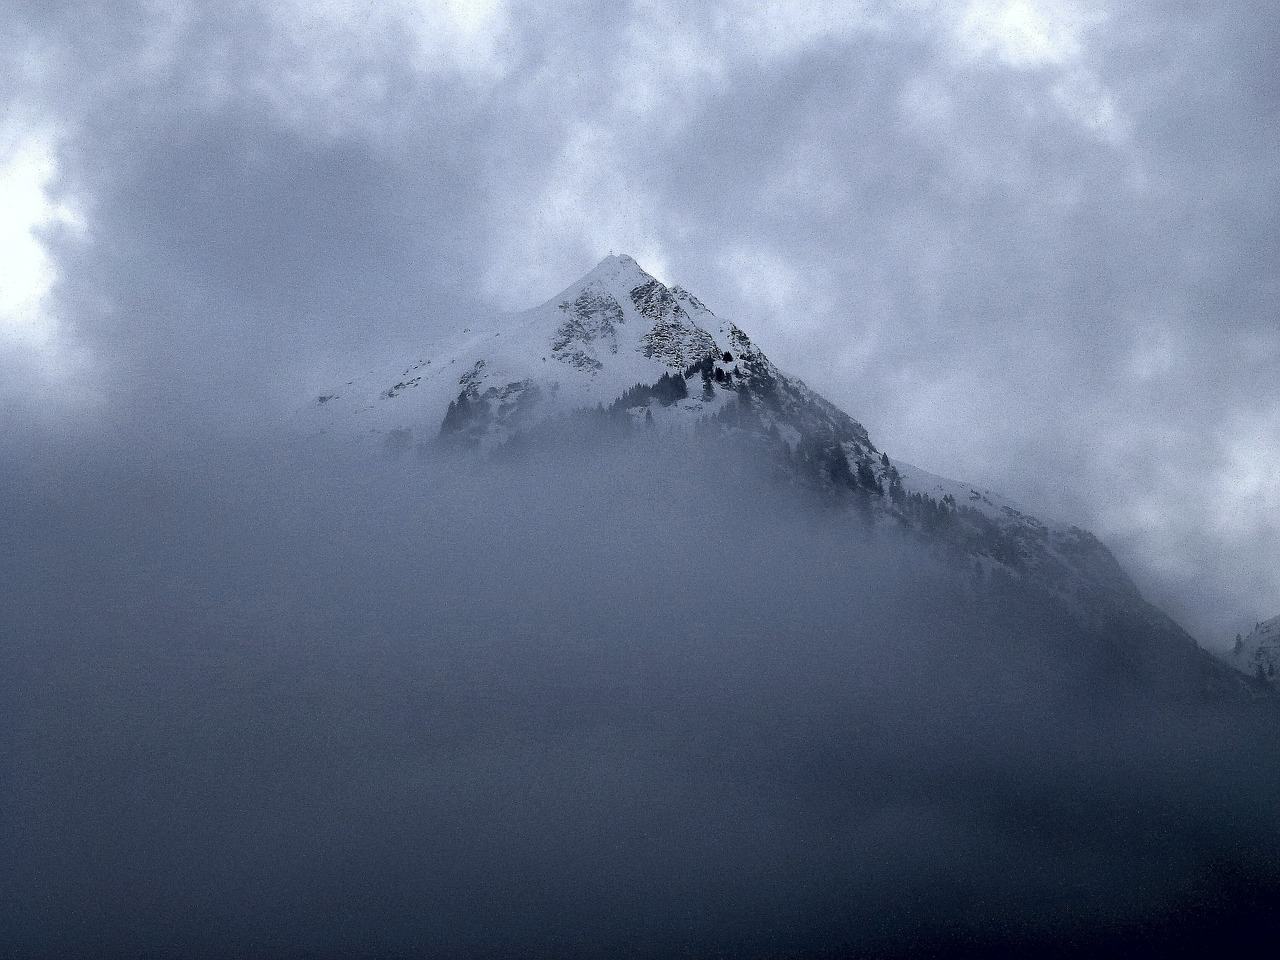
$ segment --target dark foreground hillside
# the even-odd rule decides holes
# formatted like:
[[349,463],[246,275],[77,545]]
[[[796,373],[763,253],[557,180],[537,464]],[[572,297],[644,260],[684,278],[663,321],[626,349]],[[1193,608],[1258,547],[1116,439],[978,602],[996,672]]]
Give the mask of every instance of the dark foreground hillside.
[[1280,908],[1280,712],[1266,695],[1207,694],[1194,657],[1163,672],[1135,671],[1125,650],[1144,645],[1120,623],[1082,625],[1048,597],[951,568],[916,542],[771,487],[724,450],[653,445],[639,450],[570,450],[482,467],[405,459],[361,464],[323,450],[206,449],[158,458],[2,468],[4,549],[0,567],[0,955],[8,957],[986,956],[1243,954],[1275,942]]

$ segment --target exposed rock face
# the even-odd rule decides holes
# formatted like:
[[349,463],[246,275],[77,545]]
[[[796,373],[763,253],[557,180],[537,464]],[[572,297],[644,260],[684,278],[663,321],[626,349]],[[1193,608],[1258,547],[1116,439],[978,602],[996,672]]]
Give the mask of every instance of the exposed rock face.
[[672,317],[659,319],[641,340],[644,357],[658,360],[673,368],[684,367],[709,354],[716,352],[716,344],[709,334],[695,326],[684,312],[677,308]]
[[551,353],[556,359],[581,370],[600,371],[605,364],[596,356],[601,353],[617,355],[618,349],[617,326],[625,323],[625,316],[620,305],[607,291],[598,288],[583,290],[573,301],[561,303],[560,308],[567,316],[555,333],[551,341]]
[[710,335],[695,324],[670,291],[657,280],[650,280],[630,290],[630,297],[640,315],[653,322],[650,330],[641,339],[642,350],[646,358],[655,359],[673,368],[685,367],[716,351],[716,342]]
[[671,316],[678,308],[675,298],[667,287],[655,279],[649,280],[633,288],[630,292],[630,297],[640,315],[652,321],[657,321]]

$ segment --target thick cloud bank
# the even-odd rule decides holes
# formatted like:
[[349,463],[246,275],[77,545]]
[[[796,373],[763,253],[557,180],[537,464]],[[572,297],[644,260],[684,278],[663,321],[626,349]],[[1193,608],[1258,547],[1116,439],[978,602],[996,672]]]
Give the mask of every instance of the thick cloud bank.
[[1280,532],[1280,345],[1274,308],[1280,293],[1280,114],[1273,66],[1280,57],[1280,7],[1270,0],[791,0],[541,0],[395,0],[379,3],[8,0],[0,59],[0,437],[24,420],[62,437],[125,424],[144,433],[217,423],[242,431],[270,409],[284,415],[324,385],[463,325],[471,311],[528,307],[552,295],[613,249],[687,289],[749,331],[769,356],[855,415],[893,457],[991,489],[1092,530],[1117,549],[1148,592],[1210,646],[1280,611],[1280,575],[1272,559]]
[[1154,689],[1110,670],[1105,646],[1124,639],[1091,634],[1017,590],[984,593],[913,544],[768,484],[725,446],[560,447],[541,456],[482,466],[402,457],[366,462],[327,449],[196,445],[161,462],[102,457],[92,464],[27,456],[3,466],[0,681],[0,956],[589,956],[895,954],[952,949],[1073,954],[1119,946],[1236,947],[1274,929],[1279,885],[1275,711],[1192,700],[1176,684]]

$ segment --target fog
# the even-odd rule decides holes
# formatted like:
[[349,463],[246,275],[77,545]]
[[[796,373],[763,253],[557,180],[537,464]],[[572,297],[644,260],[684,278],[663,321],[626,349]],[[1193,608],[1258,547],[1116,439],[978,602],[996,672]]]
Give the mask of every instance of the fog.
[[0,956],[772,956],[1056,952],[1240,947],[1273,927],[1279,881],[1275,705],[1203,700],[1175,680],[1155,686],[1112,669],[1109,652],[1125,637],[1086,631],[1013,584],[981,589],[919,544],[754,471],[738,450],[708,441],[557,445],[537,455],[478,462],[428,447],[394,456],[298,442],[192,440],[182,449],[72,455],[11,448],[0,463],[0,583]]

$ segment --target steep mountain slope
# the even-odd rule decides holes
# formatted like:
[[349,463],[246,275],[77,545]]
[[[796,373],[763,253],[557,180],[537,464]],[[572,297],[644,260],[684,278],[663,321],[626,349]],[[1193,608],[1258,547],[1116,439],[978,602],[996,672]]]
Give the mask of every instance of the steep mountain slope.
[[1229,662],[1244,674],[1280,687],[1280,616],[1257,624],[1247,636],[1238,637],[1228,658]]
[[452,343],[438,343],[395,372],[344,383],[312,401],[305,414],[312,429],[355,431],[401,445],[463,445],[486,451],[549,440],[564,428],[592,433],[654,428],[660,435],[709,433],[739,439],[758,450],[780,475],[831,500],[858,508],[871,525],[905,530],[937,547],[982,584],[1015,583],[1062,608],[1080,622],[1124,635],[1111,651],[1122,670],[1143,675],[1163,674],[1174,662],[1220,692],[1241,682],[1163,613],[1147,603],[1104,545],[1082,528],[1044,523],[1001,497],[893,460],[873,443],[865,427],[800,381],[780,371],[739,327],[719,317],[688,291],[660,283],[628,256],[611,256],[558,296],[529,311],[474,325]]

